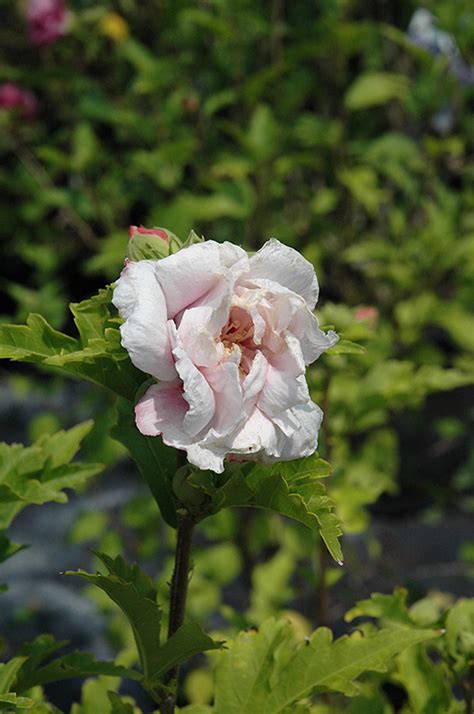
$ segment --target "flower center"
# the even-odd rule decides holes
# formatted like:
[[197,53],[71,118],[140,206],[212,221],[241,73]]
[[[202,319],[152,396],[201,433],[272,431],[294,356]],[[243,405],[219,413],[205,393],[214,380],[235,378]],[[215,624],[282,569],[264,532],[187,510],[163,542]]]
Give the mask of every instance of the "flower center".
[[253,338],[254,334],[254,327],[253,322],[248,312],[238,307],[233,307],[230,312],[229,319],[227,323],[222,330],[220,338],[226,350],[232,351],[236,345],[240,348],[241,354],[241,358],[239,367],[242,374],[246,375],[250,370],[251,365],[256,348]]

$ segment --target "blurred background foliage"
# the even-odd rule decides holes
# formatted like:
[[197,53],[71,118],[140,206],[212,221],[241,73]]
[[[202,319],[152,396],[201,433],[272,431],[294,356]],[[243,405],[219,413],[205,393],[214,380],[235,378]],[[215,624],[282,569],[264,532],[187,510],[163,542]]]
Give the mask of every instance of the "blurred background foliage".
[[[2,0],[0,83],[15,84],[34,98],[32,111],[0,107],[0,221],[2,240],[1,320],[23,322],[29,312],[41,312],[55,328],[71,329],[68,302],[82,300],[119,275],[131,224],[165,226],[184,239],[191,228],[211,239],[234,241],[253,251],[272,235],[301,251],[314,264],[321,286],[320,323],[334,327],[346,342],[343,355],[335,349],[311,369],[308,382],[326,415],[319,451],[335,468],[328,484],[345,529],[346,570],[331,567],[308,531],[264,514],[222,512],[200,525],[190,597],[190,615],[218,629],[258,624],[268,615],[286,612],[300,633],[310,631],[309,622],[340,624],[344,609],[375,587],[387,591],[395,584],[407,585],[413,597],[424,597],[429,588],[464,595],[473,584],[474,544],[466,526],[474,509],[474,280],[474,85],[460,80],[443,52],[434,56],[405,32],[418,5],[407,0],[327,0],[287,3],[282,0],[162,0],[155,2],[69,0],[67,28],[57,40],[39,48],[28,39],[24,4]],[[85,459],[117,466],[91,492],[138,480],[123,463],[124,450],[107,435],[114,418],[112,400],[91,388],[65,385],[62,378],[23,367],[1,368],[5,438],[35,439],[93,415],[96,425],[83,444]],[[138,484],[123,505],[76,508],[69,541],[147,559],[169,574],[171,533],[161,522],[156,508]],[[474,11],[471,0],[433,0],[422,3],[435,16],[438,29],[453,35],[466,64],[474,64]],[[440,541],[429,578],[417,576],[430,543],[452,524],[458,524],[454,557]],[[198,667],[185,680],[188,700],[206,703],[207,670]],[[131,639],[118,613],[110,611],[110,641],[126,655]],[[390,711],[378,693],[369,711]],[[393,674],[393,687],[403,684],[403,674]],[[87,684],[86,700],[98,686]],[[110,608],[95,592],[100,608]],[[29,403],[20,415],[16,404]]]

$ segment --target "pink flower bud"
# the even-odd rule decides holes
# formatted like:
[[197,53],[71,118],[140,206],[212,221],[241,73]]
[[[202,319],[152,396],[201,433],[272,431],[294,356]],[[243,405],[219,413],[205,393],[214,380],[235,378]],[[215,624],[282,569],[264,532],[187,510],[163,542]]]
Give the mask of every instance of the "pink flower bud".
[[29,0],[27,10],[28,32],[31,43],[37,46],[44,46],[53,43],[60,37],[65,34],[69,23],[70,15],[65,5],[64,0]]
[[27,90],[22,89],[13,83],[0,84],[0,110],[11,110],[19,112],[26,118],[33,118],[36,114],[38,110],[38,103],[33,93]]
[[169,232],[165,230],[160,228],[156,228],[148,229],[141,225],[140,227],[134,226],[129,226],[129,237],[131,238],[136,235],[146,235],[159,237],[167,243],[169,243]]

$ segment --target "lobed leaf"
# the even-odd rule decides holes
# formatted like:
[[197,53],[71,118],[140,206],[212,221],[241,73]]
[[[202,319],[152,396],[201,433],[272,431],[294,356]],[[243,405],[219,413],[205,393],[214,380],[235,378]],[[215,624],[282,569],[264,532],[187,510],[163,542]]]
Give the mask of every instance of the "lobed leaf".
[[0,529],[5,529],[10,525],[14,517],[28,504],[40,505],[50,501],[64,503],[68,500],[64,489],[74,489],[80,487],[87,480],[101,471],[103,467],[99,464],[85,464],[78,462],[69,463],[77,452],[82,440],[91,430],[93,422],[89,420],[66,431],[60,431],[50,436],[43,436],[31,446],[27,447],[20,444],[0,444]]
[[132,401],[139,386],[144,380],[144,375],[132,365],[120,343],[120,336],[115,314],[111,305],[111,288],[107,288],[91,298],[80,303],[74,303],[70,306],[79,334],[78,340],[53,329],[41,315],[33,314],[29,315],[26,325],[0,325],[0,358],[29,362],[59,369],[67,375],[84,379],[104,387],[121,396]]
[[439,631],[402,628],[380,630],[372,634],[364,635],[358,632],[333,641],[331,632],[326,628],[319,628],[307,643],[296,642],[290,624],[284,621],[267,620],[258,631],[241,633],[227,651],[222,654],[216,672],[215,714],[252,714],[257,711],[261,714],[278,714],[308,696],[314,691],[337,691],[350,696],[358,691],[353,681],[366,671],[383,671],[394,656],[408,647],[438,636]]

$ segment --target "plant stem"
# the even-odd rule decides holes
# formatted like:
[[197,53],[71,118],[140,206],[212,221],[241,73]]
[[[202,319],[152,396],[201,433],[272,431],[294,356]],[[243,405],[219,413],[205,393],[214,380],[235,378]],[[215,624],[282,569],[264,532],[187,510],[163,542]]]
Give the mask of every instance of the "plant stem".
[[[169,640],[184,622],[186,603],[188,588],[192,541],[193,532],[195,523],[186,512],[178,513],[177,536],[174,567],[170,589],[170,605],[168,635]],[[163,681],[166,686],[171,687],[171,691],[163,695],[160,708],[161,714],[174,714],[177,692],[177,681],[180,667],[176,666],[167,673]],[[182,461],[182,454],[178,451],[178,469]]]

